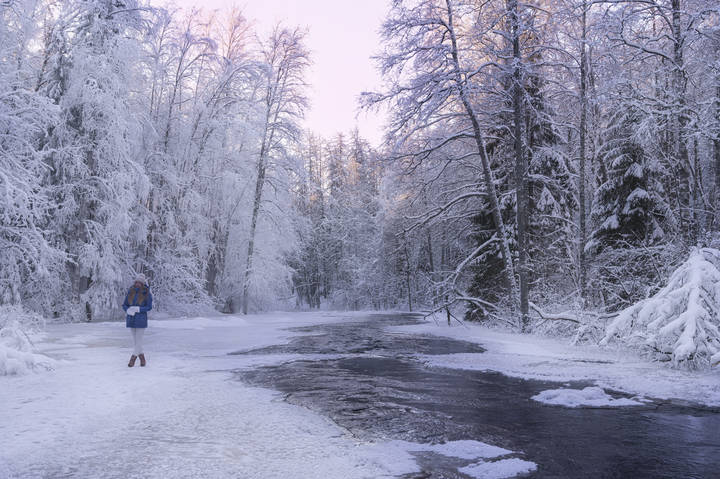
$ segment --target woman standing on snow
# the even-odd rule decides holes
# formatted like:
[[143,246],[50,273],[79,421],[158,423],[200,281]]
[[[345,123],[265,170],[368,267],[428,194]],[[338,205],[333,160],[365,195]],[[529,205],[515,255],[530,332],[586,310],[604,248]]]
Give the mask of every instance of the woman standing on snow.
[[127,367],[133,367],[137,358],[140,357],[140,364],[142,367],[146,366],[146,360],[144,354],[142,343],[143,336],[147,325],[147,312],[152,309],[152,295],[146,283],[146,277],[142,274],[138,274],[133,285],[128,291],[122,306],[126,314],[126,327],[130,329],[134,343],[134,349]]

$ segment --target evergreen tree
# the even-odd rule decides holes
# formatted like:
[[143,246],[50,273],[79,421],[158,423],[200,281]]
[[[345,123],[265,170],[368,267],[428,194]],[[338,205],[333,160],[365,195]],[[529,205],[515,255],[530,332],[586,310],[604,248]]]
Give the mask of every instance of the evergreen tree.
[[531,280],[535,289],[534,298],[541,294],[545,296],[549,293],[547,285],[551,284],[556,292],[567,291],[568,287],[573,288],[575,283],[568,281],[567,270],[574,270],[575,247],[574,243],[577,233],[574,227],[573,218],[578,206],[576,184],[573,180],[575,173],[573,166],[566,152],[566,146],[554,122],[557,114],[550,106],[545,97],[542,80],[539,73],[529,75],[526,91],[531,113],[526,116],[526,126],[529,160],[529,248],[531,268]]
[[595,227],[591,234],[586,250],[596,254],[608,247],[620,248],[656,244],[665,239],[664,225],[668,222],[668,207],[663,199],[664,193],[662,185],[658,180],[658,164],[649,158],[642,143],[637,137],[639,125],[639,113],[631,107],[620,109],[611,117],[604,142],[599,153],[607,169],[607,176],[595,193],[592,211],[592,220]]
[[664,190],[659,178],[659,164],[648,155],[648,148],[641,140],[645,135],[644,128],[640,123],[640,115],[633,107],[620,108],[611,116],[599,154],[607,174],[595,192],[591,217],[593,228],[586,250],[593,258],[589,285],[594,293],[590,299],[608,310],[616,310],[646,297],[657,289],[671,266],[676,255],[666,231],[673,228],[672,214],[664,199]]

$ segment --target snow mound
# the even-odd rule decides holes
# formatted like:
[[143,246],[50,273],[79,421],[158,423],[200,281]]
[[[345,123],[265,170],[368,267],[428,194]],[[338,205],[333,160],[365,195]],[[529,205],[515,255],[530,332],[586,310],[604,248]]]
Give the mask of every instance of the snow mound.
[[720,250],[712,248],[695,248],[686,262],[674,271],[665,287],[652,297],[623,310],[608,326],[601,344],[605,345],[612,341],[616,341],[640,348],[656,360],[671,362],[674,367],[699,368],[720,362]]
[[497,479],[514,477],[518,475],[535,471],[537,467],[535,463],[515,458],[511,458],[492,462],[487,462],[483,461],[459,469],[459,472],[478,479]]
[[509,454],[512,454],[512,451],[477,441],[471,440],[458,440],[436,445],[425,445],[424,450],[439,453],[437,454],[465,459],[492,458]]
[[417,443],[399,440],[393,440],[376,444],[367,451],[374,460],[391,473],[398,476],[420,472],[416,461],[410,453],[434,453],[450,458],[456,458],[468,461],[476,461],[457,470],[462,473],[475,478],[492,479],[510,478],[523,473],[535,470],[536,464],[516,458],[503,458],[517,453],[500,447],[473,440],[465,440],[451,441],[441,444]]
[[572,408],[585,406],[596,407],[607,407],[636,406],[644,404],[635,400],[626,398],[614,398],[606,393],[601,387],[587,387],[581,390],[575,389],[556,389],[543,391],[532,397],[533,400],[544,403],[554,405],[559,405]]
[[17,307],[8,306],[0,308],[0,376],[25,374],[36,369],[44,369],[49,370],[53,368],[53,360],[43,355],[34,353],[33,348],[27,333],[28,325],[37,322],[39,318]]

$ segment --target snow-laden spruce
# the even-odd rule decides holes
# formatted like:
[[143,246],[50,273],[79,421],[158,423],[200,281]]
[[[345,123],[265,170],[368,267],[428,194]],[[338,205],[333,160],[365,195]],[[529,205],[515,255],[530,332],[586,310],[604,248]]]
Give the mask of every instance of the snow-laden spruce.
[[667,285],[652,297],[623,310],[608,326],[601,344],[617,341],[640,347],[654,359],[662,361],[671,361],[674,367],[697,368],[717,363],[720,359],[720,250],[712,248],[696,248],[682,265],[673,272]]

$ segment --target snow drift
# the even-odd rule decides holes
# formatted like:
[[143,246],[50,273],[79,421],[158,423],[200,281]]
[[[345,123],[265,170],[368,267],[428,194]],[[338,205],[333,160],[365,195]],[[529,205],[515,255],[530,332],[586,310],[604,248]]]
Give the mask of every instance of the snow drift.
[[701,368],[720,361],[720,258],[720,250],[712,248],[695,248],[685,262],[673,272],[666,286],[653,296],[621,311],[615,319],[607,326],[602,345],[615,341],[640,348],[655,360],[671,362],[674,367]]
[[614,398],[605,392],[601,387],[592,386],[581,389],[567,389],[563,388],[543,391],[532,397],[533,400],[547,404],[564,406],[572,408],[581,407],[608,407],[631,406],[638,406],[644,404],[635,400],[626,398]]
[[28,336],[28,329],[32,329],[34,324],[41,321],[40,317],[25,311],[19,307],[5,306],[0,308],[0,376],[24,374],[35,369],[52,369],[53,360],[43,355],[34,353],[31,341]]

